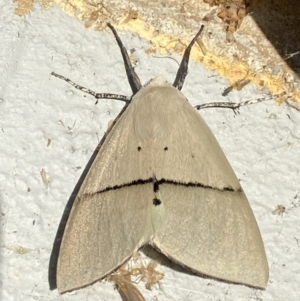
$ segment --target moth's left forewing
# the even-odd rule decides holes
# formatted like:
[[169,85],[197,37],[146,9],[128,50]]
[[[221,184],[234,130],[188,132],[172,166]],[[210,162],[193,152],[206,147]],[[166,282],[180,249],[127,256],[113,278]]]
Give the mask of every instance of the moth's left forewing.
[[152,231],[150,214],[153,195],[153,184],[148,182],[141,185],[133,184],[144,177],[142,166],[135,156],[138,151],[136,147],[137,143],[133,134],[133,121],[129,107],[117,121],[108,134],[79,190],[71,210],[65,229],[60,248],[57,269],[57,287],[60,293],[83,287],[103,278],[110,274],[131,257],[134,252],[148,241]]

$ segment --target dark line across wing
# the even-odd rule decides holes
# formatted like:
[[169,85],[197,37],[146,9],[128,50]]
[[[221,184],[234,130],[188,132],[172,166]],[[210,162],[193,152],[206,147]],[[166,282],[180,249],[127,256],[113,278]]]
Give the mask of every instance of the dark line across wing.
[[113,190],[121,189],[122,188],[131,186],[147,184],[148,183],[154,183],[154,179],[158,185],[167,184],[184,186],[185,187],[198,187],[206,189],[210,189],[215,190],[227,192],[242,192],[242,187],[237,190],[231,187],[226,187],[220,188],[207,185],[197,182],[177,182],[173,180],[167,179],[161,178],[163,179],[158,180],[151,178],[147,179],[140,179],[130,182],[119,185],[111,186],[109,186],[105,188],[94,193],[90,193],[90,195],[94,194],[98,194],[106,192]]

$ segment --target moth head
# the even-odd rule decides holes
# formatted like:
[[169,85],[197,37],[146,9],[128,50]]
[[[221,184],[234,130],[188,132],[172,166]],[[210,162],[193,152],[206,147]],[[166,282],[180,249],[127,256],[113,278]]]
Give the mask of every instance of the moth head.
[[146,83],[144,87],[149,86],[159,86],[172,85],[164,79],[162,77],[158,76],[159,77],[156,77],[150,80]]

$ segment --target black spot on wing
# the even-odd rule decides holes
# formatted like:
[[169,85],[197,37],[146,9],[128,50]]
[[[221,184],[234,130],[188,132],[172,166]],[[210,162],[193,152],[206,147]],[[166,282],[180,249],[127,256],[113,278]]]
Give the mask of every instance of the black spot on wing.
[[157,199],[159,198],[154,198],[153,201],[153,205],[156,206],[160,205],[162,203],[161,200]]

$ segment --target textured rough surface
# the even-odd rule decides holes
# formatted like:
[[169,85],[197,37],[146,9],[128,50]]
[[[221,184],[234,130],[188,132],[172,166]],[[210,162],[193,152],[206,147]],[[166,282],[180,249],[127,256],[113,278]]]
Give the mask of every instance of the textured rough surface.
[[[206,25],[204,34],[199,42],[199,47],[197,55],[195,51],[194,59],[201,61],[211,70],[215,70],[229,79],[230,83],[237,89],[242,89],[241,81],[252,82],[261,87],[267,87],[274,95],[285,91],[292,100],[300,102],[300,49],[299,39],[300,31],[300,8],[298,0],[289,0],[287,5],[285,1],[279,0],[202,0],[179,1],[175,0],[155,1],[133,0],[127,1],[119,0],[16,0],[18,7],[15,12],[20,15],[26,14],[33,9],[33,2],[41,3],[44,8],[51,8],[55,2],[68,14],[83,21],[85,27],[103,31],[107,22],[111,22],[138,34],[152,43],[152,47],[149,51],[159,51],[165,53],[172,51],[181,52],[187,42],[186,37],[192,36],[202,22]],[[278,103],[282,103],[287,97],[277,99]]]
[[[91,154],[107,127],[108,122],[116,116],[122,107],[122,103],[103,100],[95,107],[93,98],[75,90],[66,83],[49,75],[54,71],[70,78],[76,82],[96,91],[131,94],[118,48],[110,32],[97,32],[85,29],[79,21],[65,15],[57,6],[47,12],[36,6],[34,12],[21,18],[14,14],[15,4],[1,5],[0,14],[1,30],[0,67],[0,101],[1,168],[0,175],[1,263],[0,276],[1,282],[0,299],[5,301],[16,300],[71,300],[121,300],[111,283],[104,282],[61,296],[55,291],[49,292],[47,280],[47,270],[54,237],[66,202]],[[261,104],[240,108],[240,115],[234,115],[232,111],[223,109],[208,109],[200,112],[214,133],[242,184],[260,228],[264,242],[270,267],[270,281],[265,291],[203,278],[188,273],[164,259],[159,270],[165,274],[162,284],[165,292],[153,288],[151,292],[138,285],[147,300],[185,300],[189,301],[210,300],[298,300],[300,276],[300,251],[299,221],[300,217],[299,157],[300,137],[299,112],[283,104],[279,108],[272,100]],[[191,61],[188,77],[182,91],[194,105],[214,101],[240,101],[258,97],[265,94],[250,83],[240,91],[233,91],[225,98],[220,95],[229,83],[216,72],[209,71],[201,64]],[[120,35],[127,48],[137,50],[131,55],[137,63],[136,69],[143,83],[159,74],[172,83],[178,66],[173,60],[166,58],[157,58],[145,53],[151,46],[148,42],[129,32],[120,31]],[[286,208],[283,216],[271,214],[279,204]],[[172,53],[171,57],[180,60],[180,55]]]

